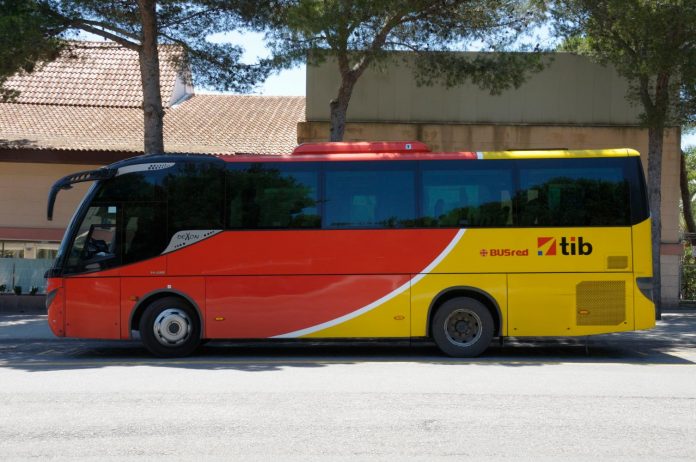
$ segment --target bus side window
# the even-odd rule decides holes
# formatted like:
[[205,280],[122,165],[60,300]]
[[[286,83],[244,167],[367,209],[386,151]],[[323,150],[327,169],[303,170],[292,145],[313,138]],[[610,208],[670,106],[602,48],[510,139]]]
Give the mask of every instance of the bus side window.
[[124,264],[133,263],[160,255],[167,245],[168,239],[166,233],[166,211],[165,203],[124,203],[123,208],[123,221],[124,225],[122,242],[123,246],[122,259]]
[[271,163],[255,163],[253,164],[234,164],[228,167],[227,184],[227,199],[228,219],[227,228],[232,229],[308,229],[320,227],[320,219],[318,211],[318,171],[302,166]]
[[517,196],[519,226],[624,226],[630,223],[630,208],[626,206],[628,202],[628,183],[624,177],[623,168],[624,158],[604,159],[560,159],[526,160],[520,163],[520,189]]
[[216,165],[194,162],[177,164],[174,171],[168,174],[165,180],[168,202],[168,235],[170,239],[177,231],[191,230],[219,230],[224,228],[224,170]]
[[510,196],[513,186],[511,169],[500,169],[500,163],[478,164],[444,161],[422,163],[422,215],[418,220],[421,226],[428,227],[496,227],[512,225],[512,201]]
[[415,190],[415,173],[414,164],[406,162],[386,165],[375,162],[352,162],[348,163],[334,163],[327,167],[325,175],[326,181],[325,208],[323,228],[398,228],[413,227],[416,213]]

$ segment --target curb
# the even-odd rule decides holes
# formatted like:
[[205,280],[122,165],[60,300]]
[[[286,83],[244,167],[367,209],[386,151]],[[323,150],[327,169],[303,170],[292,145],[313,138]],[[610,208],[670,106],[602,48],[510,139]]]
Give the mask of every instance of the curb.
[[5,295],[0,295],[0,314],[46,314],[45,299],[45,295],[21,295],[7,294]]

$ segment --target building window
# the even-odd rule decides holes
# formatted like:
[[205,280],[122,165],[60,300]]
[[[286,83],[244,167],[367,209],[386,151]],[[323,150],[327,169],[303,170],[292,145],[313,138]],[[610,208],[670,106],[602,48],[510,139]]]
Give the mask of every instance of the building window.
[[9,258],[32,259],[51,260],[55,259],[59,245],[58,243],[38,242],[8,241],[0,241],[0,258]]
[[24,242],[0,241],[0,258],[24,258]]

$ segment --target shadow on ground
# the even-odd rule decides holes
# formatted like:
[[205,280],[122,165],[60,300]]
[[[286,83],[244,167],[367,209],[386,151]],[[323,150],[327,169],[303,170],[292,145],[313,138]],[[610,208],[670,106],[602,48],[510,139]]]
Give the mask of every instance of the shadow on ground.
[[[651,365],[658,364],[693,365],[696,361],[696,313],[666,314],[654,330],[573,338],[507,338],[502,346],[496,339],[484,355],[477,358],[450,358],[442,355],[434,345],[425,341],[403,342],[316,342],[279,340],[262,342],[238,341],[215,341],[202,346],[192,357],[176,359],[161,359],[152,357],[138,342],[61,339],[43,333],[32,336],[33,329],[45,329],[45,317],[17,317],[13,319],[0,319],[0,367],[37,371],[82,369],[118,366],[125,367],[146,366],[217,370],[264,371],[278,370],[289,367],[323,367],[334,364],[353,364],[373,362],[412,362],[448,365],[501,365],[511,367],[543,366],[566,363]],[[30,333],[23,336],[10,334],[21,328]]]

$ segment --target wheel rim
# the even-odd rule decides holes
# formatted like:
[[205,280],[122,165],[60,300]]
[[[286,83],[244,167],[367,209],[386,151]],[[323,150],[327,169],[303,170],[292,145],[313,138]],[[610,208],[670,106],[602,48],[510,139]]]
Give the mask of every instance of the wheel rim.
[[179,309],[166,309],[159,314],[154,322],[153,329],[155,337],[160,344],[167,346],[179,345],[187,341],[191,335],[192,325],[191,320],[187,313]]
[[461,347],[471,346],[477,342],[481,336],[483,331],[483,326],[480,317],[473,311],[466,309],[458,309],[449,314],[444,323],[444,330],[448,341],[454,345]]

